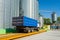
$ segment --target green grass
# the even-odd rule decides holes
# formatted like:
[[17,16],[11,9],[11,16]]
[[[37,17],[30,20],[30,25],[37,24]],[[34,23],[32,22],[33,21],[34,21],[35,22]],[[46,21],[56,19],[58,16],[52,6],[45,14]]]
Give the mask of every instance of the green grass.
[[6,30],[4,29],[0,29],[0,34],[6,34]]
[[9,28],[7,29],[0,29],[0,34],[4,34],[11,33],[16,33],[16,30],[14,29]]

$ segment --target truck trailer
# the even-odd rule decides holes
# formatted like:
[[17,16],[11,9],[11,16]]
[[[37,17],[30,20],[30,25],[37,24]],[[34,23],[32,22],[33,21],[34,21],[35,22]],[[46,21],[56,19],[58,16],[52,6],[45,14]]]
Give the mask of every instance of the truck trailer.
[[37,27],[38,22],[36,22],[38,21],[24,16],[22,17],[13,17],[13,24],[12,25],[16,26],[16,30],[20,32],[22,31],[27,32],[33,32],[34,30],[39,31],[39,27]]
[[13,17],[12,20],[12,25],[15,26],[16,26],[16,30],[19,32],[23,31],[26,32],[32,32],[36,30],[37,31],[39,31],[39,27],[37,26],[38,24],[38,17],[39,19],[38,14],[38,1],[36,0],[20,0],[20,1],[19,5],[20,3],[19,7],[19,16],[17,17]]

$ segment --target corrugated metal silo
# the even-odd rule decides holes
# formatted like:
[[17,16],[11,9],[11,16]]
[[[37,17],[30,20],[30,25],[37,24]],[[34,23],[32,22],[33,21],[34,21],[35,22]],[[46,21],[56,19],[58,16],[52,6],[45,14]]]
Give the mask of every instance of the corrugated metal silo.
[[40,22],[40,26],[41,28],[44,24],[44,21],[42,16],[40,15],[39,22]]
[[4,8],[4,1],[2,0],[0,0],[0,29],[4,28],[3,27],[3,20]]
[[52,16],[52,23],[55,23],[57,21],[57,17],[55,12],[53,12],[51,16]]
[[23,15],[30,18],[37,20],[37,13],[38,15],[37,7],[38,9],[37,5],[38,6],[37,0],[22,0],[22,8],[24,12],[24,14]]
[[19,16],[19,0],[0,0],[0,30],[2,33],[6,33],[4,32],[8,29],[9,31],[9,28],[13,29],[15,27],[12,27],[12,17],[16,17]]

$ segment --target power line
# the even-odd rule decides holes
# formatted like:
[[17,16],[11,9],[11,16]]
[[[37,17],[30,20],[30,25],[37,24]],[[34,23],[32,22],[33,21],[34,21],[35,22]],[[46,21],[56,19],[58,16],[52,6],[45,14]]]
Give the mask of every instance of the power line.
[[53,11],[45,10],[39,10],[39,12],[46,12],[51,13]]

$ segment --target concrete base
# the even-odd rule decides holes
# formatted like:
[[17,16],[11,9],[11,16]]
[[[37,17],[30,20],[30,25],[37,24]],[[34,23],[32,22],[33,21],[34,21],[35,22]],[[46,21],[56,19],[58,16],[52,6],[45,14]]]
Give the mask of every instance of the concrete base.
[[0,34],[4,34],[11,33],[16,33],[16,30],[14,29],[9,28],[7,29],[0,29]]

